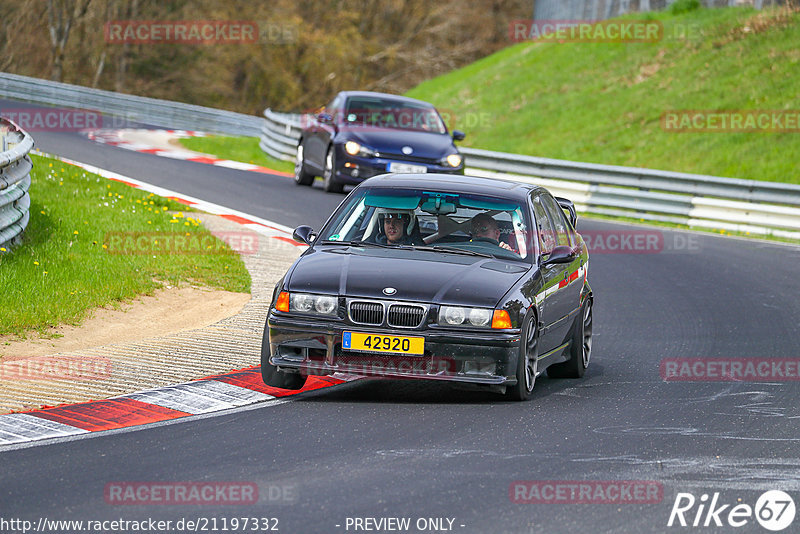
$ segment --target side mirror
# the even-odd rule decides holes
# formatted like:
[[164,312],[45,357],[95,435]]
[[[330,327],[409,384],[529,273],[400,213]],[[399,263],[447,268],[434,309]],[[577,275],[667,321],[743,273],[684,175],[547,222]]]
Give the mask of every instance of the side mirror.
[[303,225],[294,229],[292,237],[296,241],[310,246],[316,237],[314,229],[309,226]]
[[332,122],[332,115],[326,112],[321,112],[316,117],[318,122],[324,124],[328,124]]
[[454,141],[461,141],[465,138],[466,134],[462,131],[458,130],[454,130],[452,133],[452,137]]
[[543,263],[543,265],[572,263],[571,262],[576,258],[577,254],[570,246],[556,246],[547,258]]

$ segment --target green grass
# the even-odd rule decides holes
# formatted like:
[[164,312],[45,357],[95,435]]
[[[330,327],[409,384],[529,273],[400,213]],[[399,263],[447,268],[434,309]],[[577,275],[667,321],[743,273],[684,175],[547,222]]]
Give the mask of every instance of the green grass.
[[259,138],[248,137],[207,136],[209,137],[196,137],[180,139],[181,144],[189,149],[213,155],[219,158],[248,163],[258,165],[279,171],[292,173],[294,169],[294,163],[275,159],[267,155],[259,148]]
[[[800,158],[800,133],[678,133],[662,130],[661,115],[669,110],[800,110],[800,40],[800,13],[779,9],[724,8],[695,10],[675,16],[667,12],[629,16],[633,19],[656,19],[664,23],[666,39],[658,43],[626,44],[531,42],[516,44],[468,66],[420,84],[407,95],[432,102],[457,120],[449,126],[467,131],[464,146],[563,159],[800,184],[797,162]],[[690,38],[673,38],[681,27],[693,29]]]
[[220,253],[198,254],[109,254],[110,237],[120,232],[159,232],[166,236],[174,234],[209,240],[208,232],[183,205],[100,177],[73,166],[45,157],[33,156],[31,218],[22,243],[0,254],[0,334],[24,335],[32,330],[46,335],[48,327],[64,324],[79,324],[91,309],[119,303],[142,294],[150,294],[164,282],[174,285],[194,283],[237,292],[250,292],[250,277],[240,257],[214,238],[214,243],[223,249]]

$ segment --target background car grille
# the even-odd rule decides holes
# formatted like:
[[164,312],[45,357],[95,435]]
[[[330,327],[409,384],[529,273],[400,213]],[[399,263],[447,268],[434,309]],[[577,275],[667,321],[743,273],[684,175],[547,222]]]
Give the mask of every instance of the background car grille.
[[361,302],[357,301],[350,304],[350,317],[353,322],[364,324],[377,325],[381,325],[383,322],[383,308],[382,304],[373,302]]
[[418,327],[422,323],[425,314],[425,310],[422,306],[393,304],[389,308],[387,322],[390,326],[399,327]]

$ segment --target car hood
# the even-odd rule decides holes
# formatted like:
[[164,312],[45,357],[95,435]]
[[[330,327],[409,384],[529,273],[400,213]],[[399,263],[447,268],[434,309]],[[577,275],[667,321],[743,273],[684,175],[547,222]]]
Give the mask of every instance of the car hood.
[[[329,249],[312,249],[298,260],[288,278],[287,285],[289,291],[346,295],[350,297],[357,297],[485,307],[495,307],[500,300],[530,267],[520,263],[486,258],[407,250],[340,247]],[[396,288],[396,293],[389,297],[381,291],[388,287]]]
[[342,142],[349,140],[356,141],[373,149],[383,154],[390,154],[402,157],[402,148],[408,146],[414,151],[408,156],[414,157],[434,159],[438,160],[456,151],[450,136],[446,134],[379,128],[360,128],[343,128],[340,133]]

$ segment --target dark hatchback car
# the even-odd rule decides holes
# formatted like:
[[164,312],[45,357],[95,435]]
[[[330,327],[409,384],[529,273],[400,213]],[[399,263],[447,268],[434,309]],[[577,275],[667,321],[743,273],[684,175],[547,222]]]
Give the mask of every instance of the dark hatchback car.
[[270,386],[292,389],[302,388],[307,375],[349,374],[448,381],[477,386],[505,394],[514,401],[529,398],[537,376],[544,367],[552,377],[581,377],[588,365],[592,346],[592,292],[587,280],[588,250],[582,238],[575,230],[575,211],[571,201],[556,198],[539,186],[465,176],[392,174],[372,178],[354,189],[317,233],[306,225],[296,228],[294,238],[310,246],[276,285],[263,337],[261,357],[263,381]]
[[341,192],[345,184],[357,184],[373,176],[388,173],[445,173],[464,174],[464,161],[454,144],[454,140],[462,140],[466,134],[456,130],[450,135],[444,122],[434,106],[422,101],[390,94],[358,91],[341,92],[320,112],[314,116],[305,115],[303,130],[297,148],[294,179],[298,185],[312,185],[315,176],[322,176],[326,192]]

